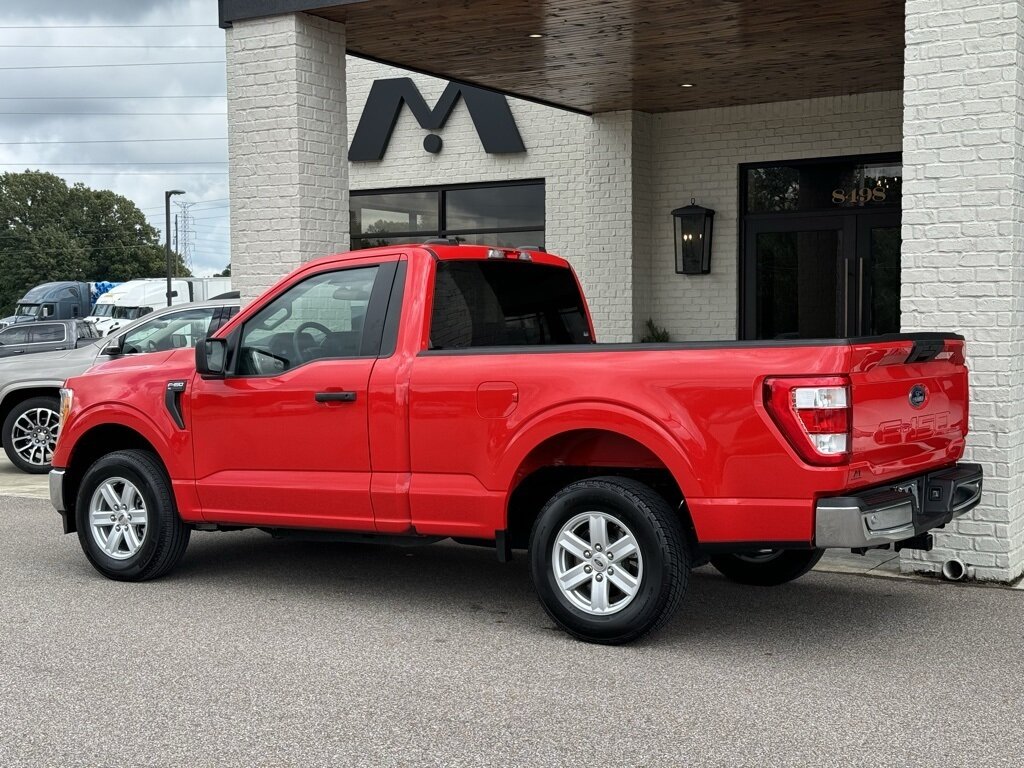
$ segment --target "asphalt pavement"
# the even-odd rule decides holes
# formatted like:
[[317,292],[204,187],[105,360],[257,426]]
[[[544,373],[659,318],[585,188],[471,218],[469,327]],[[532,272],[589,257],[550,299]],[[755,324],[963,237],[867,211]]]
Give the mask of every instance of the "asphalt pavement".
[[489,550],[446,544],[418,548],[278,542],[258,532],[196,534],[179,570],[157,582],[124,585],[99,577],[82,557],[76,537],[60,535],[57,516],[43,500],[2,497],[0,511],[6,534],[0,540],[0,766],[488,766],[492,765],[741,766],[1020,766],[1023,745],[1024,655],[1021,649],[1022,591],[815,573],[779,589],[734,586],[705,568],[694,574],[682,610],[663,632],[629,647],[609,648],[578,643],[555,629],[534,598],[524,560],[501,566]]

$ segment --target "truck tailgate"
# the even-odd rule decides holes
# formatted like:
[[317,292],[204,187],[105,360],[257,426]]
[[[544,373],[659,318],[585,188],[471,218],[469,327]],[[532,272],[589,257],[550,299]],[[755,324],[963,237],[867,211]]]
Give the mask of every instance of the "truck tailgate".
[[917,334],[853,342],[850,372],[852,408],[852,469],[868,470],[862,481],[887,479],[953,463],[962,455],[968,421],[968,386],[962,337],[944,334]]

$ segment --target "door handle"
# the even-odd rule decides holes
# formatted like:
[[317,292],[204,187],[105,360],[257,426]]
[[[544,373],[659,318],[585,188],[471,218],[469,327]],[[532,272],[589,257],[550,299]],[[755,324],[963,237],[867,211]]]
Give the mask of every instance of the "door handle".
[[355,402],[357,398],[357,393],[353,391],[341,391],[339,392],[320,392],[315,394],[315,401],[319,403],[341,402],[348,403]]
[[858,291],[857,306],[858,319],[857,336],[864,335],[867,333],[863,326],[864,322],[864,257],[858,257],[858,275],[857,282],[858,286],[857,291]]

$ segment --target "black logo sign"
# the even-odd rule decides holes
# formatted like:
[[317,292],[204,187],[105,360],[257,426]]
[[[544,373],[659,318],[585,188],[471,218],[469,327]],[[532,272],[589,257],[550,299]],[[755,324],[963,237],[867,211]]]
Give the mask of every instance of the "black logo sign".
[[927,397],[927,388],[922,384],[917,384],[911,388],[909,396],[909,401],[912,407],[916,408],[920,408],[925,404]]
[[[491,154],[521,153],[526,151],[514,118],[504,95],[482,89],[450,82],[433,109],[429,107],[411,78],[398,78],[374,81],[349,150],[349,161],[380,161],[384,156],[403,106],[407,105],[423,129],[430,131],[440,130],[446,123],[461,96],[465,103],[485,151]],[[443,144],[441,137],[431,132],[423,141],[424,150],[433,154],[440,152]]]

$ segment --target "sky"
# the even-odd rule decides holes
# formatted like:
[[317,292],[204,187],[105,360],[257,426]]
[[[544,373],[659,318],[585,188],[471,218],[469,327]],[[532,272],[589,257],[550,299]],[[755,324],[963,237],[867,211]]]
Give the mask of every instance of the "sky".
[[[217,0],[4,0],[0,5],[0,171],[47,170],[71,183],[80,181],[91,187],[112,190],[133,200],[164,237],[164,190],[181,189],[188,194],[173,199],[192,203],[191,259],[195,275],[211,275],[227,266],[229,243],[224,34],[217,25]],[[128,65],[103,68],[101,64]]]

